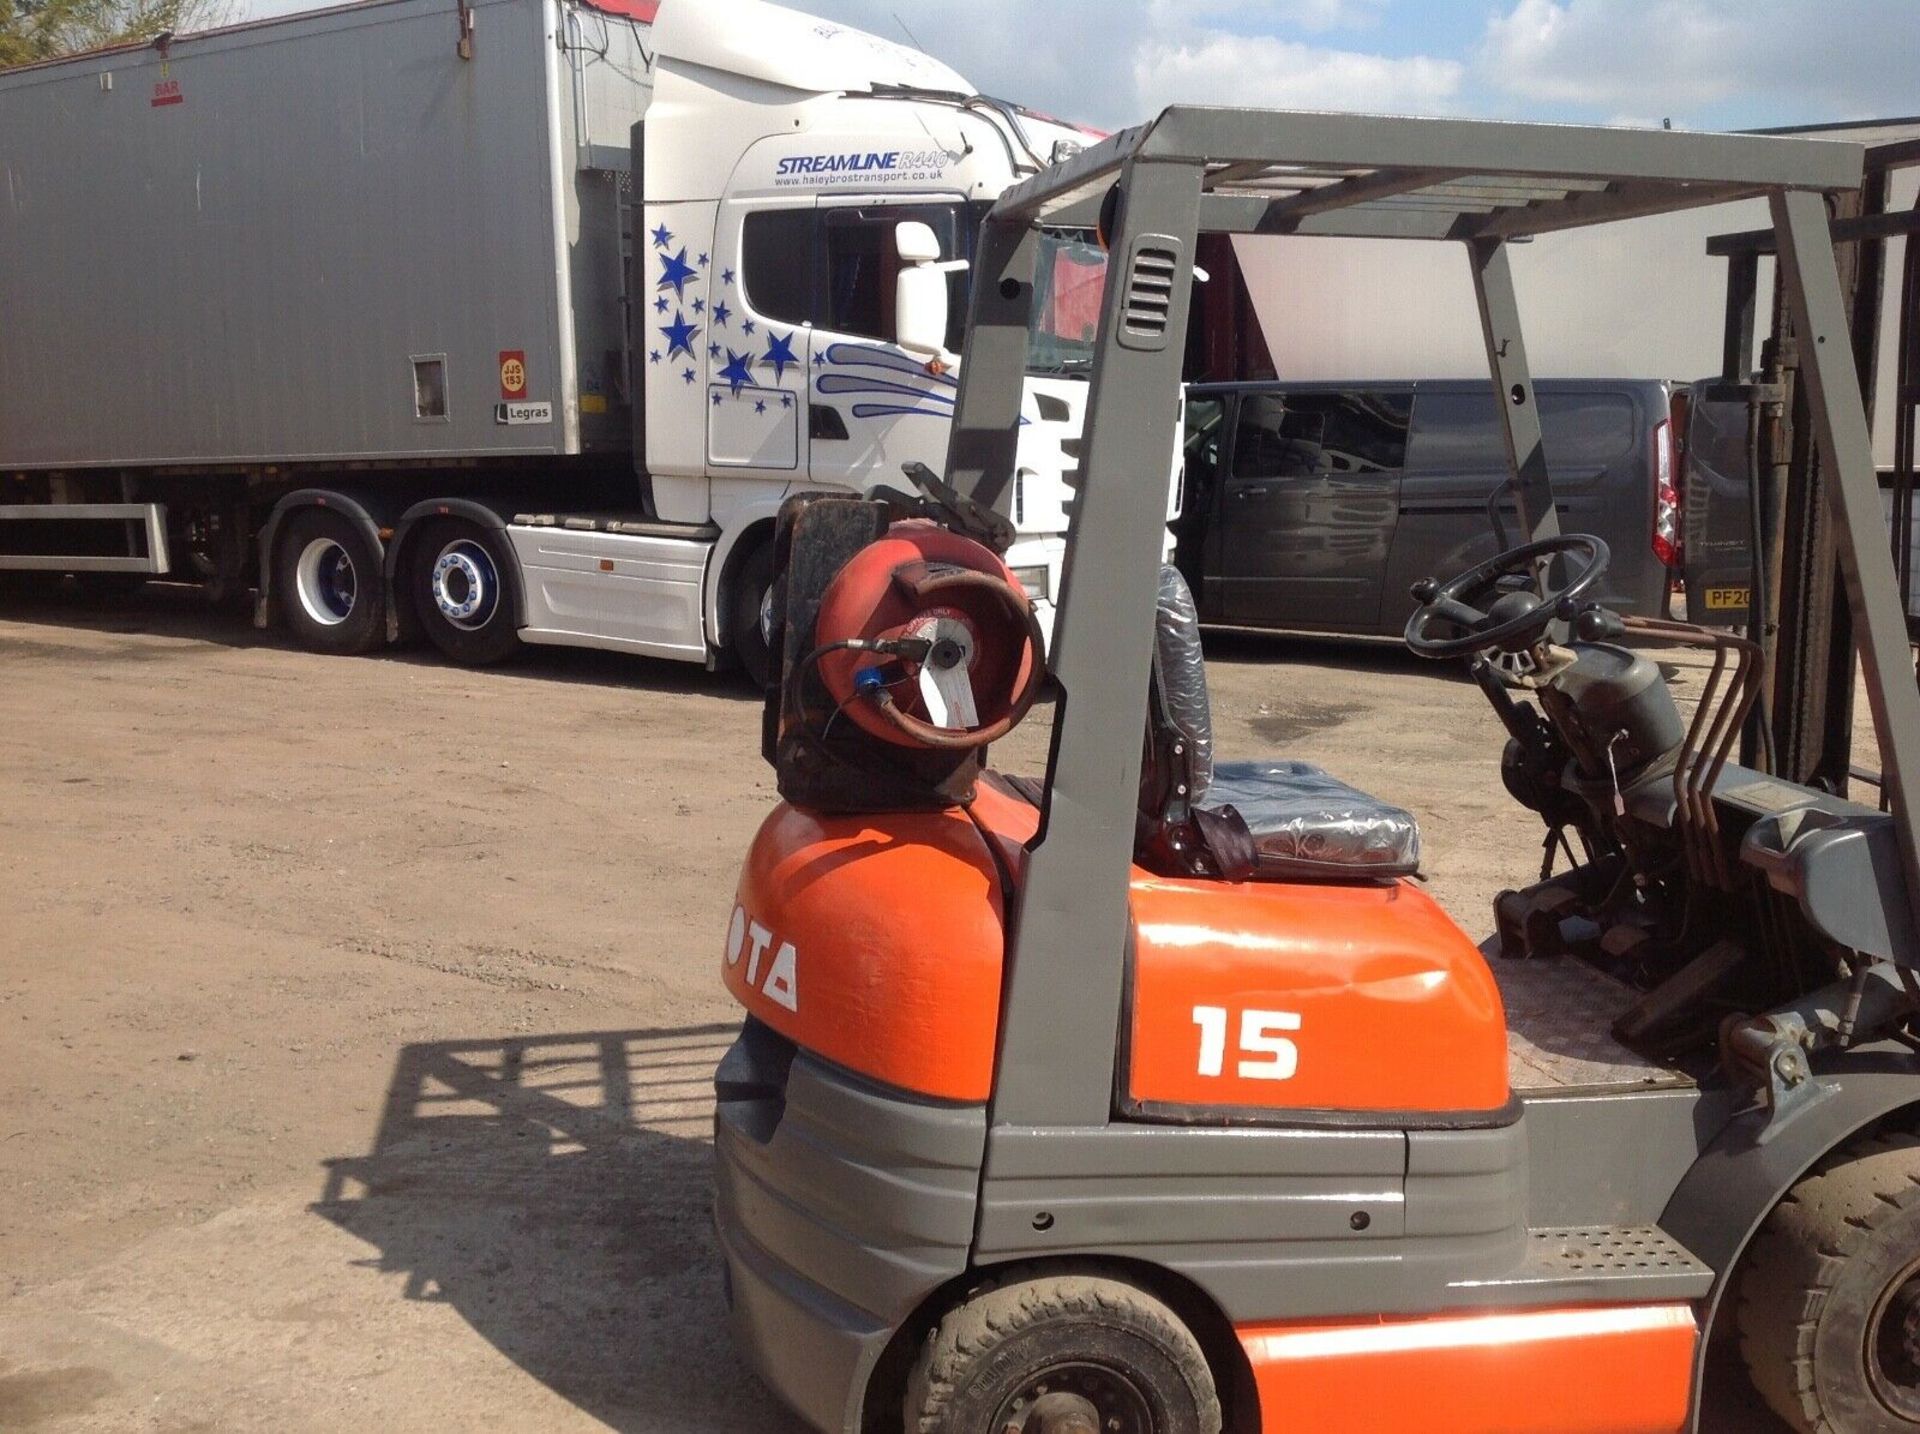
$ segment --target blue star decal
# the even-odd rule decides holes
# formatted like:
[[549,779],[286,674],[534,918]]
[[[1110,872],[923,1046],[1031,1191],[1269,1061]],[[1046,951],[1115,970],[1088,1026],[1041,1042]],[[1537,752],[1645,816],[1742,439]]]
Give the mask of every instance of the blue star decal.
[[793,405],[793,397],[791,393],[783,393],[781,400],[783,409],[791,409]]
[[664,249],[672,242],[673,236],[664,223],[652,232],[652,239],[656,247]]
[[692,304],[693,309],[696,314],[705,312],[706,306],[704,299],[696,296]]
[[666,313],[669,307],[669,301],[663,293],[655,301],[654,305],[656,312],[663,314]]
[[799,361],[791,346],[792,334],[778,335],[769,330],[769,340],[766,353],[762,357],[761,363],[774,367],[776,383],[783,379],[786,366],[799,366]]
[[717,358],[721,357],[722,351],[721,346],[717,343],[709,343],[708,348],[708,353],[710,358]]
[[686,283],[698,277],[694,268],[687,263],[687,251],[683,246],[677,254],[664,257],[662,274],[656,286],[658,290],[674,289],[676,298],[684,299],[684,290]]
[[722,275],[722,281],[724,285],[731,286],[735,281],[735,272],[731,269],[724,269]]
[[697,375],[694,369],[689,368],[682,371],[683,382],[691,386],[696,380]]
[[723,327],[727,326],[732,315],[732,312],[723,301],[713,306],[711,317],[715,326]]
[[755,410],[756,414],[764,414],[766,411],[766,404],[764,400],[758,400],[755,404]]
[[722,395],[716,392],[711,395],[711,402],[713,406],[719,406],[722,401]]
[[825,366],[828,360],[824,352],[815,354],[812,361],[814,366],[818,367]]
[[659,350],[654,350],[650,352],[649,359],[651,363],[658,364],[662,362],[663,356]]
[[721,371],[720,378],[728,384],[736,397],[742,387],[752,382],[752,367],[753,359],[751,353],[737,353],[728,349],[728,364]]
[[703,268],[708,267],[710,260],[708,254],[703,252],[698,257],[696,262],[698,267]]
[[659,326],[659,331],[669,342],[668,359],[684,353],[690,358],[694,356],[692,344],[700,332],[699,327],[687,323],[682,313],[676,311],[674,324]]
[[743,319],[741,328],[744,334],[751,336],[755,333],[756,327],[754,321],[747,319]]

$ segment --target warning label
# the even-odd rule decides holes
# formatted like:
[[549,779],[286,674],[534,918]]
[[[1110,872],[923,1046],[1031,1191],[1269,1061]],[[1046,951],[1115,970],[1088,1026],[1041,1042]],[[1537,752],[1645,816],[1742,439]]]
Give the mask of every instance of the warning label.
[[524,399],[527,392],[527,374],[524,351],[499,351],[499,370],[501,398],[508,402]]

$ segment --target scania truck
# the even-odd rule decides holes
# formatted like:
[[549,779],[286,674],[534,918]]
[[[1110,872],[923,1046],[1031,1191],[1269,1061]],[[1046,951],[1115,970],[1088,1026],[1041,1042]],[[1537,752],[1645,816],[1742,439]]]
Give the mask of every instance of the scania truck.
[[[317,652],[363,652],[422,632],[453,660],[484,664],[531,642],[604,648],[764,671],[763,608],[775,511],[793,491],[871,486],[916,461],[942,466],[957,391],[958,341],[978,220],[1001,191],[1082,145],[1088,132],[979,94],[958,74],[916,50],[757,0],[378,0],[23,67],[0,75],[0,570],[181,581],[254,597],[254,614]],[[1050,611],[1106,261],[1087,234],[1045,234],[1009,562]]]

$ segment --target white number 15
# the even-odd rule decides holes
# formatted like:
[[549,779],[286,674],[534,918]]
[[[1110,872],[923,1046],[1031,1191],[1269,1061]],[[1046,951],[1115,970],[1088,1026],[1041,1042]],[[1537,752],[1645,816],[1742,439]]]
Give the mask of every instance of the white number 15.
[[[1298,1032],[1303,1022],[1298,1013],[1248,1009],[1240,1014],[1236,1072],[1241,1079],[1286,1080],[1297,1074],[1299,1051],[1296,1043],[1280,1032]],[[1191,1017],[1200,1030],[1198,1074],[1205,1077],[1219,1077],[1224,1073],[1230,1012],[1224,1007],[1195,1006]]]

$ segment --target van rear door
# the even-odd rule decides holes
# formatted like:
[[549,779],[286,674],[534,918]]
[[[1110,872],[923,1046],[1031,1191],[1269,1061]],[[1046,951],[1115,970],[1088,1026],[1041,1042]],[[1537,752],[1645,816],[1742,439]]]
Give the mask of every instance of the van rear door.
[[1233,624],[1360,632],[1372,631],[1379,621],[1387,559],[1398,510],[1413,392],[1409,387],[1360,390],[1249,390],[1240,394],[1228,460],[1217,503],[1211,573],[1218,588],[1217,620]]

